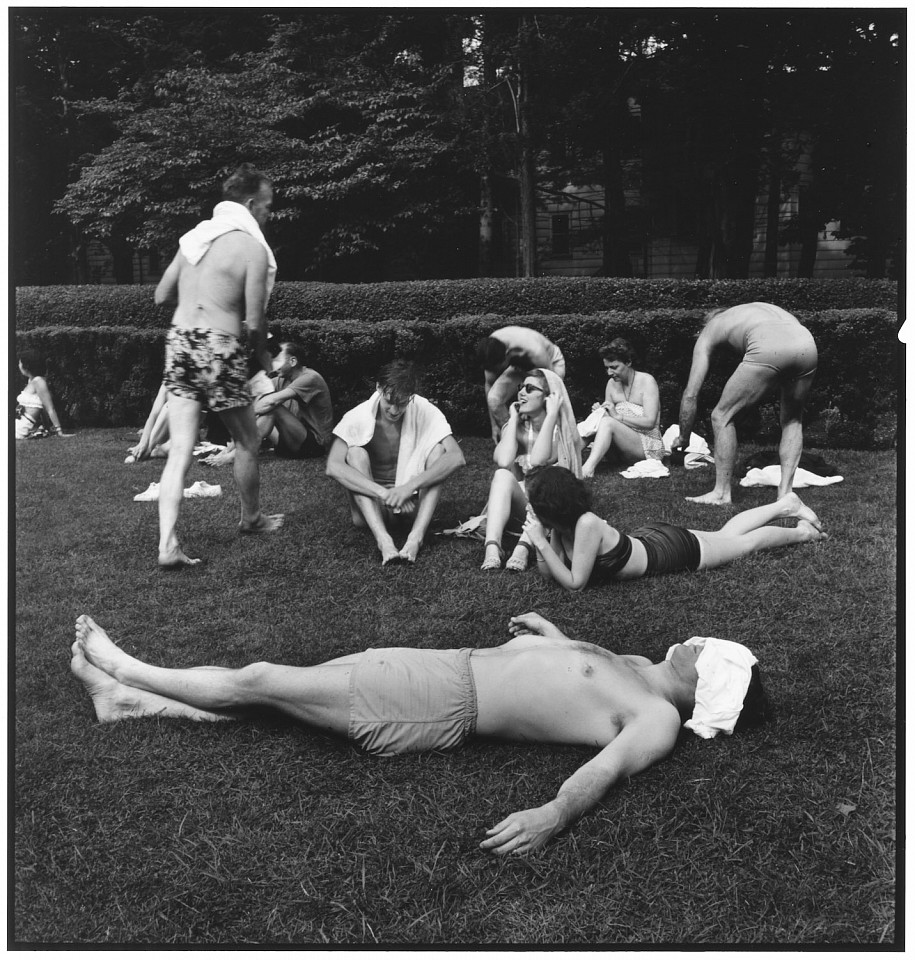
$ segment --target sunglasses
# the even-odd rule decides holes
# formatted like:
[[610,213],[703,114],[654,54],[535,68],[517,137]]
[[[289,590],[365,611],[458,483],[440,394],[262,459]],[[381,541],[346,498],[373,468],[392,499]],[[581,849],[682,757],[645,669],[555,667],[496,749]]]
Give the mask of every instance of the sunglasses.
[[520,393],[526,393],[537,392],[544,393],[545,391],[540,386],[524,383],[522,383],[517,391]]

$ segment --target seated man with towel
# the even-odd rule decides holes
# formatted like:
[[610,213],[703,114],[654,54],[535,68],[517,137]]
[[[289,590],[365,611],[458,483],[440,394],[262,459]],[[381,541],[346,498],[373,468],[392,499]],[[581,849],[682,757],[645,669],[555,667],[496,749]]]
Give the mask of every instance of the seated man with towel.
[[565,780],[555,797],[542,805],[513,812],[486,831],[480,847],[497,855],[524,854],[537,850],[599,802],[609,789],[666,757],[676,745],[681,723],[704,739],[762,722],[769,712],[755,657],[747,647],[729,640],[695,637],[670,647],[664,660],[654,664],[644,656],[614,654],[597,645],[572,640],[536,612],[509,619],[510,641],[496,647],[450,649],[376,648],[312,666],[284,666],[261,662],[237,669],[219,667],[172,669],[149,665],[127,654],[87,615],[78,618],[70,669],[85,686],[100,722],[143,717],[192,719],[199,721],[239,720],[252,709],[273,707],[300,723],[347,738],[377,756],[457,747],[472,735],[510,741],[579,745],[597,752]]
[[223,201],[214,208],[212,220],[203,221],[179,239],[179,250],[155,290],[155,303],[175,306],[166,341],[164,384],[168,393],[169,452],[159,485],[159,567],[172,570],[201,562],[184,554],[175,531],[185,482],[197,441],[201,412],[205,406],[219,415],[237,444],[234,472],[241,502],[240,533],[259,534],[279,529],[283,520],[282,515],[266,515],[260,511],[258,453],[259,442],[248,381],[250,352],[268,373],[272,362],[267,347],[265,308],[275,279],[276,262],[261,230],[269,218],[274,191],[266,176],[245,163],[223,183]]
[[[383,565],[396,560],[415,562],[438,503],[443,482],[465,463],[464,458],[445,417],[436,406],[417,394],[417,378],[413,364],[396,359],[383,367],[378,376],[374,395],[347,413],[336,426],[325,473],[343,486],[348,495],[354,526],[370,528],[381,553]],[[389,529],[398,519],[410,519],[411,527],[404,546],[398,552]]]

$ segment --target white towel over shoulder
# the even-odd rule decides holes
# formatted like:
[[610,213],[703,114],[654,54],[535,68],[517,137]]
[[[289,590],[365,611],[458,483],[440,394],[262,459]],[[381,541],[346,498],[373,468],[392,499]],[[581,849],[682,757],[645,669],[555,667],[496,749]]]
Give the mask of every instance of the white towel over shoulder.
[[[415,395],[405,411],[400,441],[395,482],[398,486],[424,471],[426,461],[434,446],[453,433],[443,413],[432,403],[423,397]],[[364,446],[370,442],[374,433],[380,395],[376,392],[373,396],[346,413],[332,432],[345,441],[348,446]]]
[[255,219],[244,205],[233,201],[222,201],[214,207],[212,219],[203,221],[182,236],[179,241],[179,250],[192,265],[199,262],[207,252],[215,239],[227,233],[237,230],[245,232],[262,245],[267,254],[268,261],[267,288],[266,293],[269,300],[275,281],[277,267],[274,255]]

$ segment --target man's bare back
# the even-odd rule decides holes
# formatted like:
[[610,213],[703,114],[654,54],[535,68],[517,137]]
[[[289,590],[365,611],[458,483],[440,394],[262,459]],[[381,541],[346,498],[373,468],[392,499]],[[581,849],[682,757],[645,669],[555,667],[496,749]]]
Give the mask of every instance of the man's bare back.
[[266,253],[257,241],[240,231],[233,231],[215,239],[206,256],[193,266],[180,253],[176,258],[178,273],[178,303],[172,321],[175,326],[194,328],[207,327],[240,336],[245,318],[246,298],[246,281],[253,266],[259,274],[266,272]]
[[500,647],[474,650],[470,659],[476,686],[478,710],[476,732],[480,735],[520,741],[567,743],[602,748],[614,740],[629,721],[653,715],[678,717],[677,710],[646,683],[641,672],[652,665],[646,657],[616,655],[594,644],[534,635],[519,635]]
[[798,320],[791,314],[776,305],[763,302],[755,302],[736,306],[715,315],[709,320],[702,335],[707,337],[715,344],[727,344],[738,353],[743,354],[752,335],[760,326],[769,327],[776,325],[801,326]]

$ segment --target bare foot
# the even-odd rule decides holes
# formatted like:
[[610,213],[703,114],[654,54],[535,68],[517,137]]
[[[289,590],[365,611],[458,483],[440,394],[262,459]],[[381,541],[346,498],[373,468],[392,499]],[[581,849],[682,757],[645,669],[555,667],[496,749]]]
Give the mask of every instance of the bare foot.
[[785,505],[788,510],[788,515],[806,521],[818,530],[822,531],[822,524],[815,512],[803,502],[799,496],[792,491],[784,497]]
[[160,553],[158,559],[158,566],[160,570],[167,571],[179,570],[187,567],[201,565],[204,563],[203,558],[188,558],[179,547],[174,550],[164,553]]
[[810,522],[805,519],[800,519],[797,525],[797,529],[803,531],[804,535],[801,542],[813,542],[828,539],[828,535],[820,529],[816,527]]
[[80,615],[75,624],[76,642],[80,647],[85,658],[88,662],[116,680],[120,679],[117,671],[134,660],[116,645],[102,628],[98,626],[92,618],[86,615]]
[[403,560],[411,564],[415,563],[418,555],[423,545],[421,540],[415,540],[408,538],[403,547],[399,553],[399,557]]
[[235,449],[221,451],[202,458],[200,462],[209,466],[216,467],[228,465],[234,463]]
[[258,520],[250,524],[239,523],[239,533],[247,535],[256,535],[278,531],[282,526],[284,521],[284,514],[277,514],[269,515],[261,513]]
[[718,494],[713,490],[706,494],[694,497],[686,497],[685,500],[701,504],[714,505],[731,505],[731,499],[730,495]]
[[136,709],[139,705],[139,698],[133,695],[137,692],[120,683],[111,676],[92,664],[86,659],[80,640],[76,640],[71,647],[72,656],[70,665],[72,673],[82,682],[92,700],[98,721],[103,723],[115,721],[127,716],[136,715]]

